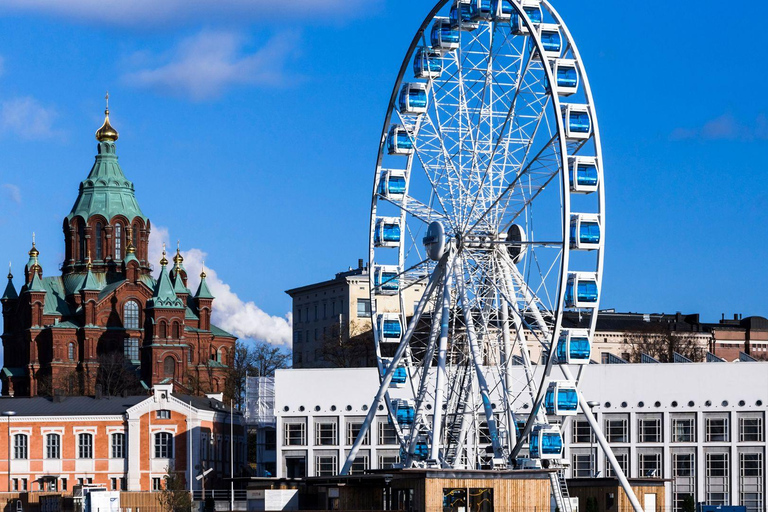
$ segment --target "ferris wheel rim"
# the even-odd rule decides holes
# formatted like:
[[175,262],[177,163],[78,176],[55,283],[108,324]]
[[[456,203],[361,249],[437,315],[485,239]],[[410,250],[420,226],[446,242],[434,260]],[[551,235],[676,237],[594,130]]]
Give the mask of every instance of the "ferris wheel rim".
[[[402,86],[409,65],[424,38],[426,29],[434,20],[437,14],[449,4],[455,3],[455,0],[441,0],[426,17],[413,39],[407,51],[394,85],[387,110],[380,140],[372,198],[369,235],[369,276],[371,312],[379,373],[382,379],[383,367],[379,335],[376,324],[376,304],[374,274],[375,255],[374,232],[379,198],[377,193],[379,176],[385,151],[387,135],[395,114],[397,97]],[[567,167],[569,154],[563,121],[559,115],[554,115],[561,161],[560,175],[562,240],[563,250],[560,256],[557,306],[554,315],[554,325],[550,337],[550,356],[554,355],[554,348],[561,329],[564,310],[564,292],[567,285],[570,241],[569,223],[571,214]],[[540,2],[553,15],[559,27],[565,34],[582,71],[585,86],[589,87],[581,58],[577,52],[575,44],[565,24],[547,1]],[[602,159],[595,111],[590,89],[587,104],[592,110],[592,121],[595,127],[591,136],[596,146],[596,158]],[[532,34],[537,34],[518,0],[514,0],[509,2],[523,18]],[[553,87],[549,95],[552,102],[551,110],[559,114],[561,102]],[[598,292],[602,278],[603,246],[598,252],[597,278]],[[403,255],[405,243],[399,245],[399,268],[402,272],[405,267]],[[604,199],[601,179],[599,213],[604,222]],[[404,297],[402,291],[398,291],[401,316],[405,320]],[[553,83],[553,74],[548,64],[542,67],[549,83]],[[539,52],[544,56],[544,50],[540,37],[530,37],[535,43]],[[406,169],[409,174],[412,168],[413,155],[409,155]],[[548,378],[545,374],[539,386],[539,392],[543,389]],[[594,332],[596,317],[593,313],[590,331]],[[401,218],[405,218],[407,212],[401,211]],[[530,418],[537,412],[531,411]],[[387,408],[391,405],[387,399]]]

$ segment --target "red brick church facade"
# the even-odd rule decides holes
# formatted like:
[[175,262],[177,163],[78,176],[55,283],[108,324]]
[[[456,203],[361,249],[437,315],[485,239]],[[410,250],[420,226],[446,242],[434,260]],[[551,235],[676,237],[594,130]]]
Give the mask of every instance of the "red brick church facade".
[[177,389],[192,393],[223,392],[229,363],[234,353],[235,337],[212,324],[213,298],[202,271],[200,285],[194,294],[187,287],[187,273],[178,249],[170,267],[164,253],[159,278],[152,277],[148,251],[151,223],[138,206],[132,182],[127,180],[118,163],[115,146],[119,134],[111,127],[107,110],[104,125],[97,131],[98,153],[90,173],[81,183],[75,204],[63,223],[65,254],[60,275],[45,277],[38,259],[39,253],[34,241],[23,276],[23,283],[17,292],[11,273],[2,297],[4,366],[1,373],[3,395],[24,396],[63,394],[93,394],[98,386],[112,386],[109,382],[135,376],[135,382],[147,389],[159,383],[173,383]]

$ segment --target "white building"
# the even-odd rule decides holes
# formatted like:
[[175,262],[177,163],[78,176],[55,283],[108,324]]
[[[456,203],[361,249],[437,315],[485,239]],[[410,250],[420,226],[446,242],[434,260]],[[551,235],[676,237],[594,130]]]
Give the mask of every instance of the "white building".
[[[666,505],[669,510],[678,510],[686,494],[693,494],[697,503],[746,505],[749,511],[765,511],[766,459],[766,412],[768,408],[768,363],[751,362],[726,364],[711,363],[665,364],[609,364],[584,366],[581,388],[587,399],[596,403],[593,409],[613,450],[629,477],[660,476],[672,482]],[[375,368],[278,370],[275,379],[276,453],[276,477],[288,477],[332,475],[338,472],[355,438],[378,387]],[[577,416],[563,424],[567,477],[612,476],[604,455],[592,440],[587,422]],[[387,468],[400,459],[394,431],[388,424],[384,406],[378,414],[353,470]],[[391,396],[396,399],[401,390],[392,389]]]

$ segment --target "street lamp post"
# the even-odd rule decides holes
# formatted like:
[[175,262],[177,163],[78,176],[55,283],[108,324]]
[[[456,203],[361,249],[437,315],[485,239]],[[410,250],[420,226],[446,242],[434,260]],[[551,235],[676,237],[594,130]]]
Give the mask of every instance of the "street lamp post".
[[[594,432],[590,432],[590,445],[591,449],[590,454],[590,474],[591,478],[595,478],[596,476],[597,459],[594,447],[595,436]],[[594,408],[600,404],[596,401],[588,401],[587,404],[594,416]]]
[[7,492],[10,492],[10,455],[11,446],[10,435],[10,417],[15,415],[17,413],[15,411],[10,410],[4,411],[1,414],[6,417],[7,421]]

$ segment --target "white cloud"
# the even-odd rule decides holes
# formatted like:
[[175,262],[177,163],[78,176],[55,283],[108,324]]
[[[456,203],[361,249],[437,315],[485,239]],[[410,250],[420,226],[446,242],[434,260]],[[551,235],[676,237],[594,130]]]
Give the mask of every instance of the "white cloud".
[[[168,94],[189,97],[194,100],[203,100],[218,96],[228,87],[239,85],[275,86],[286,82],[285,65],[295,50],[298,37],[292,33],[285,33],[275,36],[254,53],[248,53],[243,50],[245,42],[241,36],[231,32],[216,32],[204,31],[194,36],[183,40],[168,54],[152,60],[159,60],[162,64],[128,73],[123,78],[129,84],[139,87],[155,89]],[[147,60],[147,55],[143,53],[128,60],[138,61]]]
[[704,125],[699,128],[676,128],[670,135],[670,139],[675,140],[686,140],[697,139],[709,141],[726,140],[764,140],[768,139],[768,118],[763,114],[758,115],[754,123],[743,123],[738,120],[730,113],[726,113],[718,117],[707,121]]
[[[215,297],[212,318],[213,323],[239,337],[260,340],[276,345],[291,346],[292,316],[289,312],[283,317],[269,315],[261,309],[252,301],[244,301],[232,291],[230,286],[221,280],[214,269],[206,267],[206,282]],[[199,275],[206,253],[199,249],[182,250],[184,265],[188,273],[188,286],[194,294],[199,284]],[[161,268],[157,263],[161,258],[163,242],[169,245],[170,237],[166,228],[155,225],[150,236],[149,256],[156,269]],[[170,250],[168,259],[172,261],[172,255]]]
[[4,191],[4,195],[11,201],[17,204],[21,204],[22,199],[21,198],[21,191],[19,187],[15,185],[11,184],[3,184],[2,187]]
[[30,97],[19,97],[0,102],[0,133],[11,133],[21,138],[27,139],[52,137],[57,134],[52,127],[57,114],[54,108],[43,106],[37,99]]
[[195,21],[209,23],[213,21],[256,22],[273,23],[276,18],[290,21],[326,19],[332,21],[358,15],[371,8],[371,0],[215,0],[135,0],[105,3],[101,0],[3,0],[0,4],[0,13],[18,13],[30,12],[58,19],[67,18],[74,21],[101,25],[145,28],[149,26],[166,28],[170,25],[177,25]]

